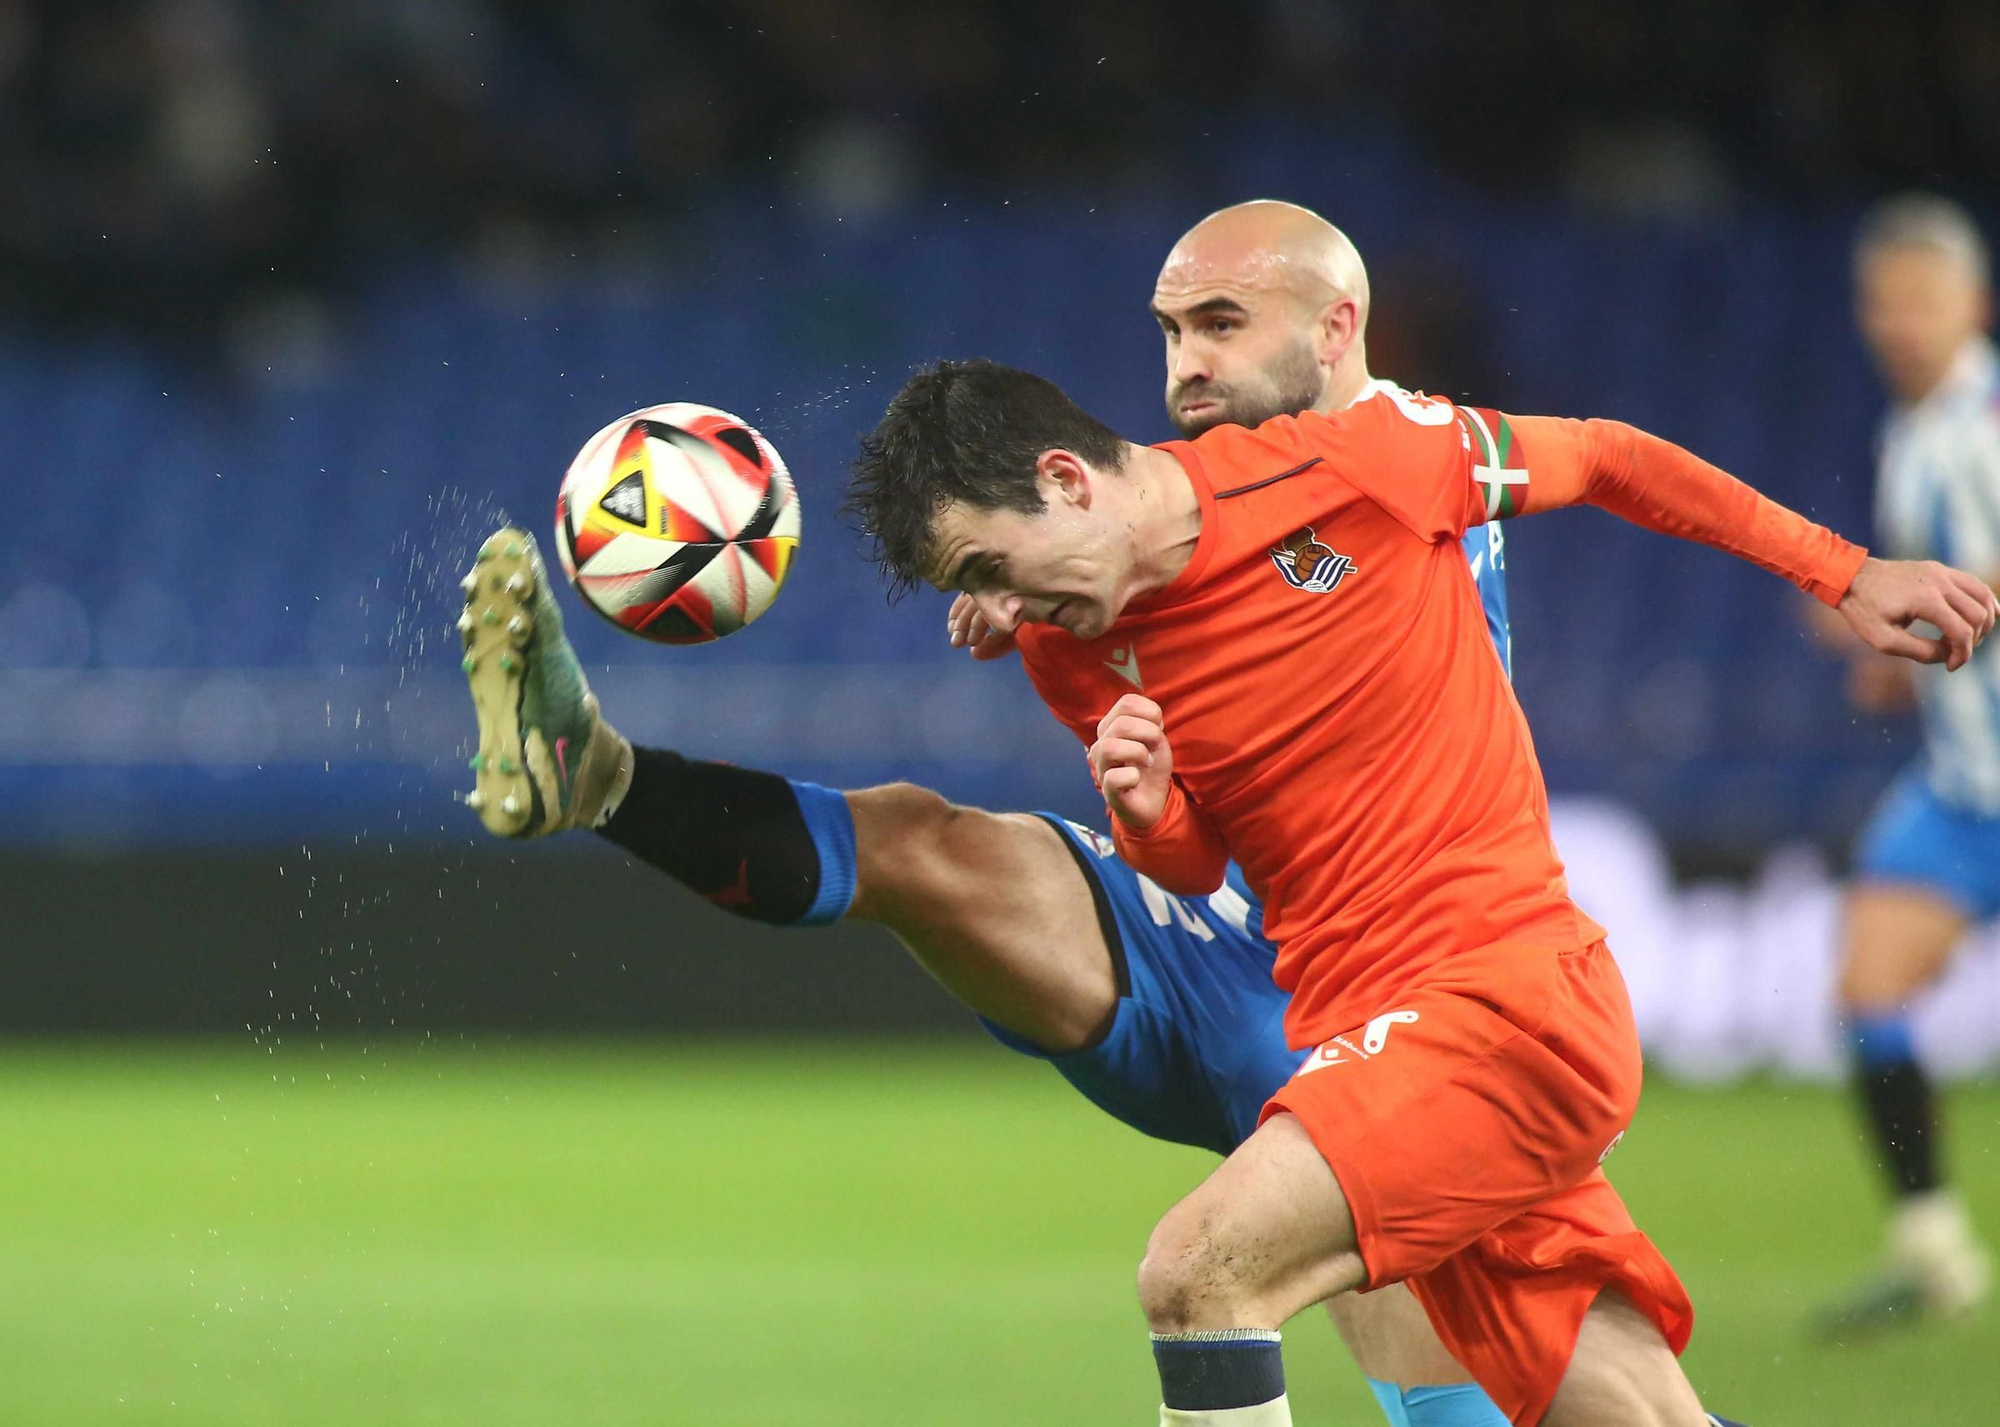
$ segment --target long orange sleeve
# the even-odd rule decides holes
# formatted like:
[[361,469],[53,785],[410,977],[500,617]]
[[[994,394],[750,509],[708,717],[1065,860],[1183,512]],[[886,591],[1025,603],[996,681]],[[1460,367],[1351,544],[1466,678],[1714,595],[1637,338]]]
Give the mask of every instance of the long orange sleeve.
[[1163,814],[1148,830],[1134,829],[1112,814],[1110,818],[1114,842],[1123,861],[1167,890],[1182,896],[1205,896],[1222,886],[1230,855],[1221,835],[1176,780],[1171,782]]
[[1524,513],[1587,502],[1649,530],[1707,544],[1779,575],[1832,607],[1839,605],[1868,551],[1764,496],[1747,485],[1674,444],[1618,421],[1508,416],[1529,466]]

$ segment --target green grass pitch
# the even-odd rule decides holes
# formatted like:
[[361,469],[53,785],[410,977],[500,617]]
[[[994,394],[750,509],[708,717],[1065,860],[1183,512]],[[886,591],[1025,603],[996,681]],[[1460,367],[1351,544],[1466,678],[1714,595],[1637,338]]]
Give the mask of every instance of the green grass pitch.
[[[15,1044],[0,1052],[0,1422],[12,1427],[112,1424],[576,1424],[714,1427],[1149,1423],[1156,1398],[1131,1273],[1154,1217],[1208,1168],[1207,1156],[1153,1144],[1105,1119],[1041,1068],[979,1043],[602,1046],[496,1040],[333,1048]],[[1843,1350],[1809,1343],[1800,1320],[1873,1246],[1876,1204],[1844,1105],[1829,1092],[1768,1085],[1707,1092],[1654,1083],[1611,1174],[1688,1279],[1701,1315],[1688,1366],[1714,1407],[1758,1426],[2000,1421],[1999,1316]],[[1287,1336],[1293,1396],[1301,1426],[1380,1422],[1323,1321],[1301,1318]],[[2000,1087],[1955,1095],[1956,1164],[1986,1226],[2000,1230]]]

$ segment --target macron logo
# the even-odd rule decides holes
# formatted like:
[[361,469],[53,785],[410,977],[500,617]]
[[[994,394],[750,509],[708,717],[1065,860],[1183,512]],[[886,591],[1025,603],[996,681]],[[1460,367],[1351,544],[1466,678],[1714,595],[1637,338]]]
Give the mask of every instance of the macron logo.
[[1306,1059],[1295,1074],[1295,1078],[1331,1066],[1363,1062],[1382,1054],[1387,1049],[1391,1030],[1398,1025],[1413,1024],[1421,1018],[1419,1013],[1406,1010],[1395,1010],[1372,1018],[1360,1032],[1360,1044],[1349,1038],[1355,1033],[1335,1037],[1316,1048]]
[[1125,646],[1113,650],[1110,658],[1104,661],[1104,665],[1129,683],[1136,689],[1143,689],[1139,664],[1137,658],[1135,646]]

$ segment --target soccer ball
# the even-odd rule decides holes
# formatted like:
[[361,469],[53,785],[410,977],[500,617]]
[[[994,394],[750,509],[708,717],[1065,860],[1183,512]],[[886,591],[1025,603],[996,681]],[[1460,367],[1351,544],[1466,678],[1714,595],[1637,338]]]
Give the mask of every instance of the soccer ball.
[[630,633],[668,645],[707,643],[738,631],[768,610],[785,578],[800,537],[799,501],[787,468],[776,450],[748,424],[727,412],[694,403],[673,403],[638,410],[604,427],[586,443],[565,474],[556,506],[557,549],[565,574],[586,604]]

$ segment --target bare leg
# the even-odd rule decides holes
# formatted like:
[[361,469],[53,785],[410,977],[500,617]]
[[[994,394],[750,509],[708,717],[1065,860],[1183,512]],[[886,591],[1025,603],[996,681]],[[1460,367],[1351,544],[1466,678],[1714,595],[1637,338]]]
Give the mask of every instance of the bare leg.
[[1706,1427],[1708,1420],[1674,1356],[1655,1324],[1617,1290],[1605,1290],[1591,1306],[1581,1327],[1571,1364],[1543,1420],[1544,1427],[1600,1427],[1614,1423],[1622,1427]]
[[935,792],[904,783],[847,793],[856,833],[857,885],[850,915],[887,926],[956,1000],[1050,1053],[1070,1053],[1100,1040],[1115,1014],[1118,994],[1111,954],[1099,929],[1094,899],[1061,836],[1039,816],[995,813],[953,805]]
[[1864,884],[1851,890],[1846,905],[1840,997],[1844,1008],[1863,1014],[1895,1013],[1942,974],[1953,950],[1967,931],[1968,919],[1961,909],[1937,892],[1917,887]]
[[1153,1232],[1137,1276],[1140,1302],[1154,1333],[1181,1333],[1238,1328],[1275,1328],[1309,1305],[1359,1287],[1366,1280],[1352,1217],[1340,1185],[1304,1128],[1288,1113],[1271,1117],[1192,1193],[1171,1209]]
[[1419,1301],[1399,1283],[1370,1293],[1344,1292],[1325,1300],[1325,1311],[1362,1373],[1375,1381],[1411,1386],[1444,1386],[1471,1383],[1473,1378],[1440,1342]]
[[[962,1003],[1054,1054],[1079,1050],[1101,1037],[1116,1009],[1117,991],[1110,952],[1099,930],[1093,897],[1060,835],[1041,818],[954,806],[930,790],[900,783],[846,794],[856,824],[857,890],[851,915],[880,923],[897,935],[924,968]],[[1341,1294],[1327,1301],[1328,1316],[1364,1374],[1379,1381],[1411,1386],[1445,1386],[1472,1381],[1439,1341],[1419,1303],[1398,1285],[1369,1295]]]
[[[1306,1306],[1357,1286],[1366,1279],[1352,1217],[1338,1182],[1304,1128],[1289,1114],[1274,1115],[1194,1192],[1173,1208],[1155,1230],[1139,1272],[1140,1302],[1156,1335],[1277,1327]],[[1622,1297],[1606,1293],[1590,1308],[1556,1404],[1545,1420],[1556,1427],[1614,1422],[1642,1427],[1706,1427],[1698,1402],[1658,1329]]]

